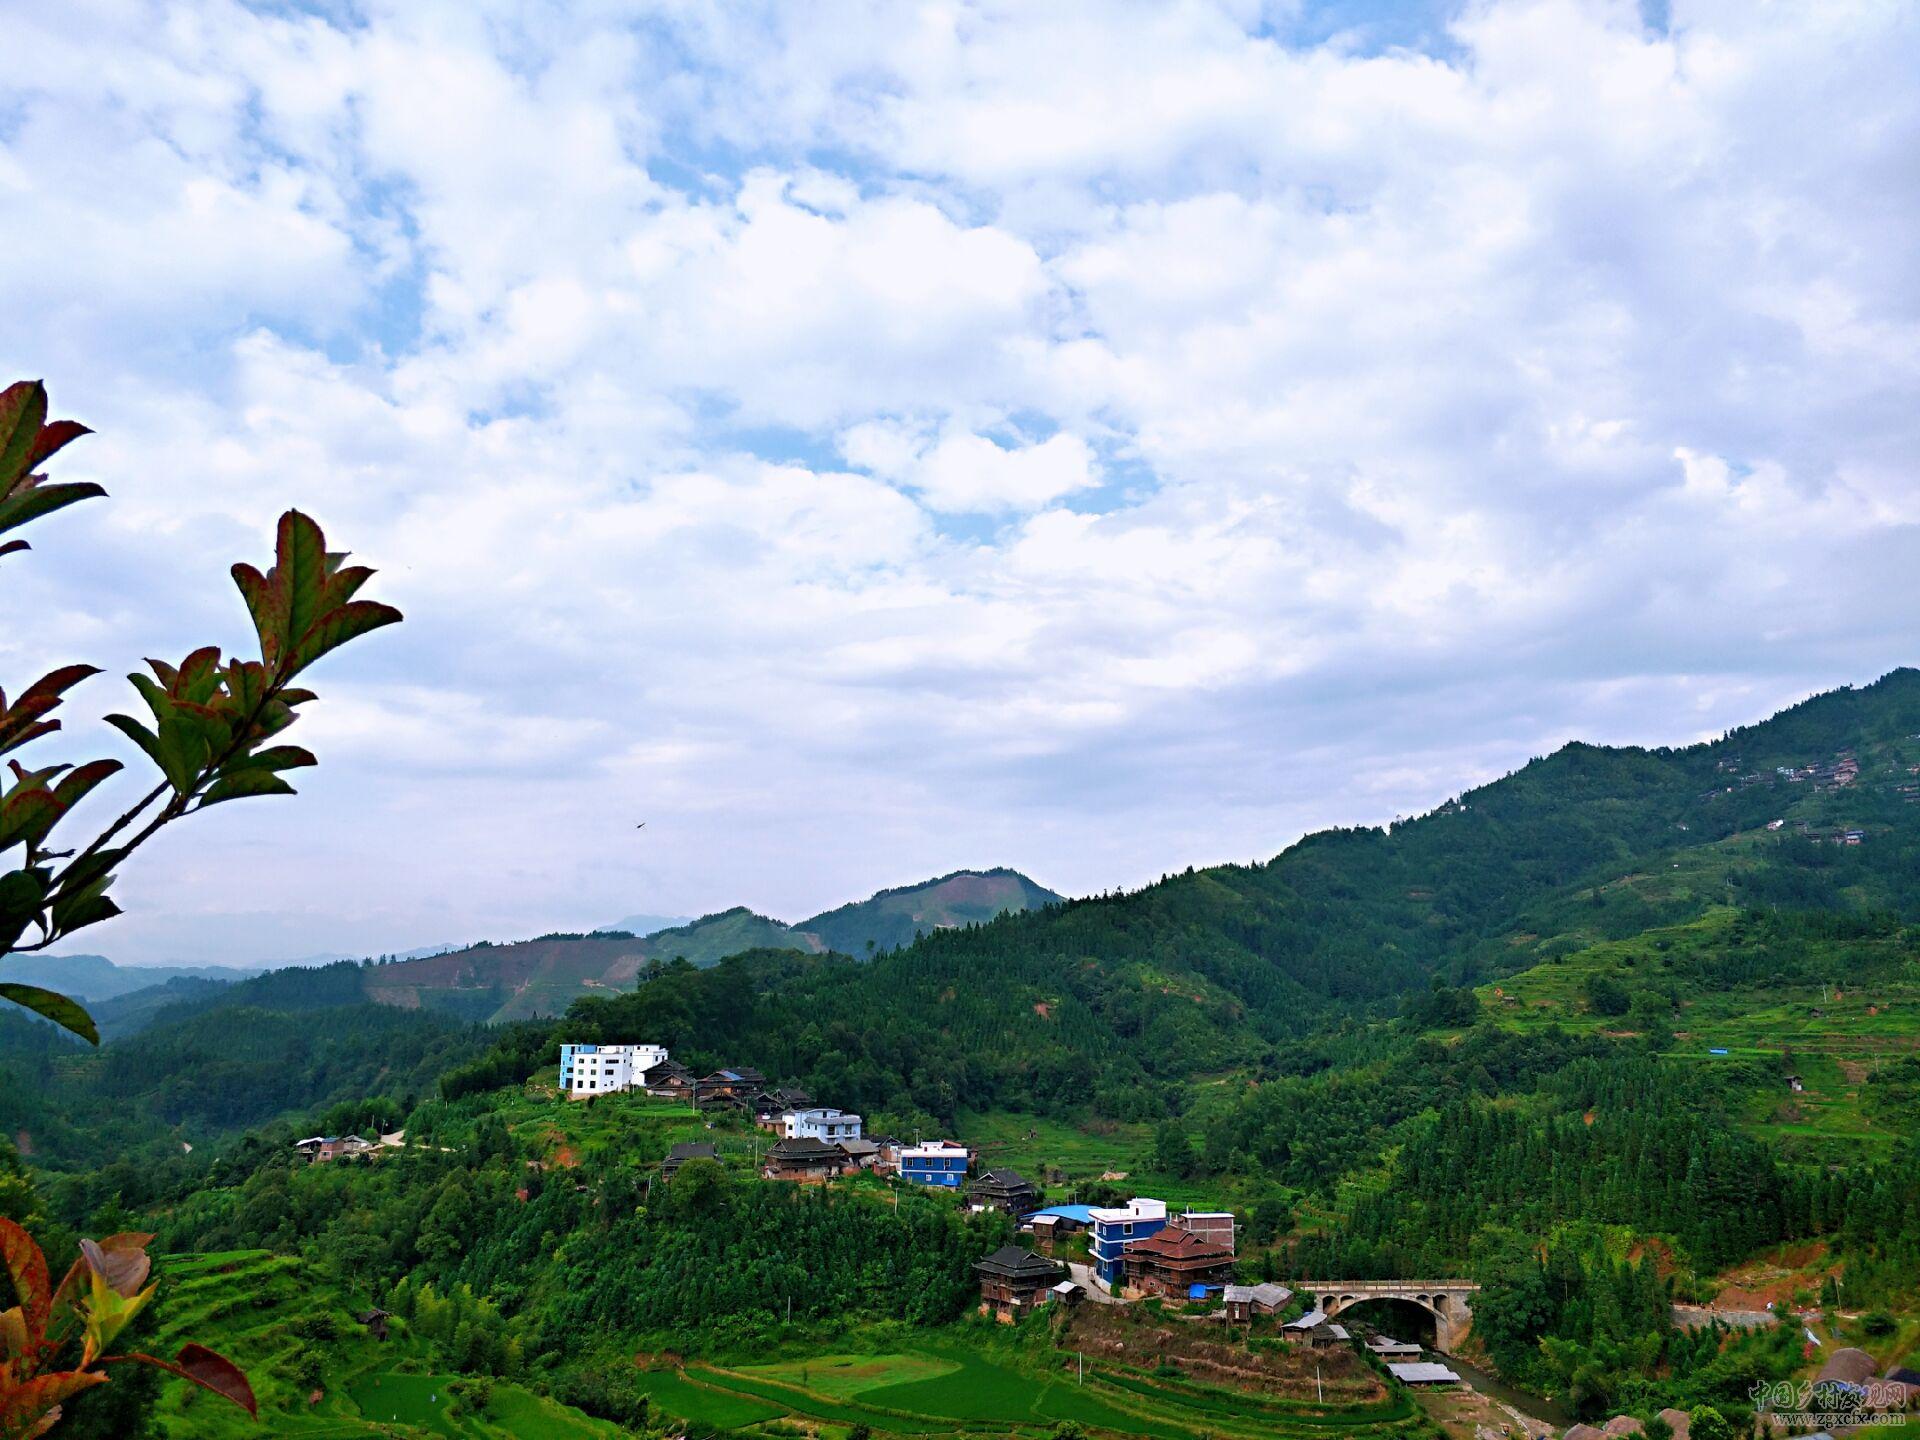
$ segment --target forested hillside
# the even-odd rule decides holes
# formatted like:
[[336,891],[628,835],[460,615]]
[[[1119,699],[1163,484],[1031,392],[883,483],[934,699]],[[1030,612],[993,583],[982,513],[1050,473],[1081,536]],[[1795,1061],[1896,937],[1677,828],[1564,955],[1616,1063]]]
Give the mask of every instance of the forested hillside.
[[[1086,899],[933,935],[864,966],[836,957],[752,952],[701,975],[669,965],[634,993],[582,1000],[567,1016],[566,1033],[588,1039],[647,1033],[704,1063],[752,1063],[859,1104],[949,1124],[960,1109],[1013,1105],[1056,1114],[1087,1106],[1119,1120],[1164,1114],[1181,1081],[1212,1071],[1275,1077],[1301,1065],[1292,1041],[1329,1024],[1391,1015],[1429,987],[1482,983],[1715,914],[1819,912],[1904,920],[1920,914],[1920,672],[1907,670],[1865,688],[1826,695],[1710,744],[1657,752],[1572,745],[1411,822],[1312,835],[1264,865],[1188,871],[1134,893]],[[1749,930],[1727,931],[1689,963],[1710,978],[1798,966],[1801,980],[1866,963],[1897,972],[1908,954],[1813,953],[1811,936],[1783,929],[1756,963]],[[529,1067],[547,1037],[504,1042]]]

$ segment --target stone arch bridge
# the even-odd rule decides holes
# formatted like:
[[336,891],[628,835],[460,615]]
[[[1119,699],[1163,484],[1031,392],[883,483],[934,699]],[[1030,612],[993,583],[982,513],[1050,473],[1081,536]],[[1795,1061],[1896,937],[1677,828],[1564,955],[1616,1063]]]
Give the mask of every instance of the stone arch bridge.
[[1296,1292],[1311,1295],[1316,1306],[1331,1319],[1352,1306],[1369,1300],[1392,1299],[1416,1304],[1434,1316],[1436,1349],[1452,1353],[1466,1339],[1472,1324],[1471,1297],[1480,1287],[1469,1280],[1443,1280],[1373,1281],[1327,1281],[1305,1280],[1295,1283]]

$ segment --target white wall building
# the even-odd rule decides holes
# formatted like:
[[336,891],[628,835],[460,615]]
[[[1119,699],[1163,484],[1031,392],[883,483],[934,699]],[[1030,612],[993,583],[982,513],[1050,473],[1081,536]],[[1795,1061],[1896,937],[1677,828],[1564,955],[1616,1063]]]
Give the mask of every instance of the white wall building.
[[831,1107],[813,1107],[784,1113],[782,1117],[782,1133],[785,1138],[813,1138],[829,1144],[862,1138],[862,1116]]
[[637,1087],[646,1072],[670,1058],[666,1047],[648,1044],[562,1044],[561,1049],[560,1088],[568,1098],[583,1098]]

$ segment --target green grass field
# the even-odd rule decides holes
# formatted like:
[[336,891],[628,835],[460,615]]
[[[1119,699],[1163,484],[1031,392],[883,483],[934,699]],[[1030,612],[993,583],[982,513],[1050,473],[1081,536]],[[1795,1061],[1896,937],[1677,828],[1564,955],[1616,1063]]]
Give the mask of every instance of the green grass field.
[[1151,1128],[1143,1124],[1112,1124],[1095,1133],[1062,1121],[1008,1112],[966,1112],[960,1117],[958,1138],[979,1151],[978,1168],[1012,1167],[1038,1184],[1050,1166],[1066,1173],[1066,1181],[1047,1187],[1050,1199],[1063,1202],[1076,1184],[1098,1182],[1102,1173],[1125,1173],[1128,1179],[1112,1183],[1129,1192],[1164,1199],[1175,1205],[1212,1205],[1221,1199],[1219,1185],[1180,1179],[1153,1171],[1150,1162],[1153,1146]]
[[938,1377],[957,1368],[954,1362],[928,1355],[910,1354],[876,1355],[836,1355],[830,1354],[770,1364],[738,1367],[741,1373],[792,1385],[837,1399],[846,1399],[877,1388]]
[[[1632,989],[1644,984],[1677,990],[1680,1007],[1668,1022],[1675,1036],[1666,1056],[1689,1064],[1734,1065],[1761,1062],[1741,1118],[1752,1133],[1783,1144],[1797,1159],[1836,1163],[1886,1153],[1907,1127],[1899,1117],[1874,1116],[1863,1102],[1863,1084],[1876,1068],[1920,1053],[1920,977],[1889,963],[1876,942],[1830,942],[1833,985],[1761,983],[1715,990],[1686,981],[1689,960],[1724,946],[1737,912],[1721,906],[1695,920],[1615,941],[1602,941],[1478,987],[1480,1001],[1500,1025],[1523,1031],[1559,1026],[1576,1032],[1635,1033],[1633,1017],[1595,1015],[1586,1002],[1586,985],[1597,975],[1611,975]],[[1789,1064],[1805,1087],[1795,1093],[1785,1079]]]

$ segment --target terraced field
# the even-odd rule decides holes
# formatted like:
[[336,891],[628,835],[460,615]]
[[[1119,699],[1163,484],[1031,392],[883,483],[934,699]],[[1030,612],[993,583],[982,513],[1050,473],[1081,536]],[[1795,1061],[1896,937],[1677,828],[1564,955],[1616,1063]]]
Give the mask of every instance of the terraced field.
[[[259,1423],[213,1396],[176,1382],[164,1385],[157,1417],[162,1434],[182,1440],[258,1440],[263,1434],[313,1440],[367,1440],[399,1434],[457,1440],[615,1440],[620,1430],[510,1384],[496,1381],[486,1414],[461,1413],[447,1386],[453,1377],[398,1368],[420,1364],[420,1347],[401,1331],[383,1345],[352,1320],[352,1300],[300,1259],[256,1251],[158,1257],[155,1271],[162,1284],[158,1352],[169,1355],[190,1340],[210,1345],[237,1361],[247,1373],[262,1407]],[[317,1350],[324,1357],[325,1384],[313,1389],[302,1377],[302,1359]]]
[[646,1385],[658,1409],[709,1433],[746,1428],[777,1417],[844,1425],[863,1423],[880,1433],[907,1436],[990,1434],[1037,1436],[1070,1419],[1099,1432],[1148,1440],[1199,1440],[1203,1436],[1267,1437],[1394,1436],[1418,1429],[1415,1409],[1401,1394],[1375,1405],[1327,1408],[1290,1403],[1113,1367],[1088,1367],[1083,1383],[1063,1353],[1050,1356],[1063,1369],[1045,1369],[954,1344],[912,1351],[864,1355],[825,1355],[764,1365],[729,1367],[710,1365],[647,1372]]

